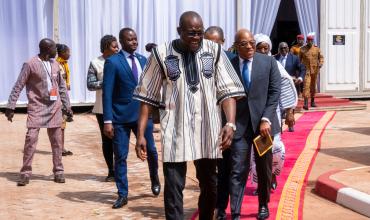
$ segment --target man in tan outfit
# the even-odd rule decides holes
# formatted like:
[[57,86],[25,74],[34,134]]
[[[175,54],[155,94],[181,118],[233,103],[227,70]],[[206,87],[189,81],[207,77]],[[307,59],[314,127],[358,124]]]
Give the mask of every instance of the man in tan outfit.
[[316,90],[317,78],[319,74],[319,71],[322,66],[324,62],[324,59],[319,48],[313,44],[314,39],[314,35],[307,35],[307,44],[300,49],[299,58],[302,64],[305,65],[306,71],[304,82],[304,91],[303,89],[304,104],[303,108],[308,111],[308,98],[311,97],[311,107],[316,107],[315,100],[314,102],[315,94]]
[[300,34],[301,35],[297,35],[296,40],[297,40],[297,44],[293,45],[290,50],[291,53],[297,56],[299,56],[300,49],[303,45],[304,47],[304,35]]

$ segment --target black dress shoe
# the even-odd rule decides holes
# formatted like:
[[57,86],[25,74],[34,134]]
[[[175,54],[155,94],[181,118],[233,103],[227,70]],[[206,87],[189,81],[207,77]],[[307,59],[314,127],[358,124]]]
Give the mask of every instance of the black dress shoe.
[[24,175],[21,175],[20,178],[17,183],[17,186],[24,186],[28,184],[29,182],[29,177]]
[[267,206],[268,205],[260,205],[257,218],[259,220],[263,220],[268,218],[269,216],[269,210]]
[[158,175],[154,175],[156,176],[151,176],[151,187],[152,193],[156,196],[158,196],[160,194],[161,186],[160,184]]
[[65,179],[63,174],[56,174],[54,177],[54,182],[59,183],[65,183]]
[[115,202],[112,207],[113,209],[117,209],[122,207],[128,203],[128,201],[127,197],[123,197],[119,196],[117,200]]

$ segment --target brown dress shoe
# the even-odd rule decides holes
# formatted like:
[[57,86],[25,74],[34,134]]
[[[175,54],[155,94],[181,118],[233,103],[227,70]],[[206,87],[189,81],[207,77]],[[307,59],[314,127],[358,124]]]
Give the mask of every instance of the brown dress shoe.
[[17,183],[17,186],[24,186],[28,184],[29,182],[29,177],[24,175],[21,175],[20,178]]
[[56,174],[54,177],[54,182],[59,183],[65,183],[65,179],[63,174]]

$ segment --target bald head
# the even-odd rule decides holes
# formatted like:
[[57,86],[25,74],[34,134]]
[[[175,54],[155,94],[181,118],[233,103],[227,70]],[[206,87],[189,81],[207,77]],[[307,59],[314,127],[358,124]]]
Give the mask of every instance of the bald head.
[[179,26],[177,29],[178,33],[180,36],[181,47],[185,50],[194,52],[198,50],[200,46],[203,39],[204,31],[202,19],[199,14],[193,11],[189,11],[184,13],[180,16]]
[[218,26],[211,26],[205,30],[204,38],[215,42],[222,45],[224,42],[224,34],[222,28]]
[[201,16],[197,13],[193,11],[189,11],[185,12],[180,16],[179,27],[182,28],[189,25],[189,23],[194,22],[200,22],[203,26],[203,22]]
[[54,41],[48,38],[43,38],[39,43],[39,45],[40,55],[46,58],[47,59],[51,58],[55,58],[57,50],[56,45]]
[[249,59],[253,57],[255,51],[256,45],[256,43],[253,35],[249,30],[245,29],[240,29],[235,35],[235,42],[234,44],[237,51],[240,57],[244,59]]

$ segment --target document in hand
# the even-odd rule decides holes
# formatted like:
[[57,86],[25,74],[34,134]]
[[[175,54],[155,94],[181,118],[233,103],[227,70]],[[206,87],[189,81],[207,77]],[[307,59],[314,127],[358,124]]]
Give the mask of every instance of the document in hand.
[[273,144],[273,142],[271,137],[269,134],[267,137],[263,137],[260,135],[253,140],[254,144],[256,147],[259,156],[263,156],[266,152],[272,148]]

